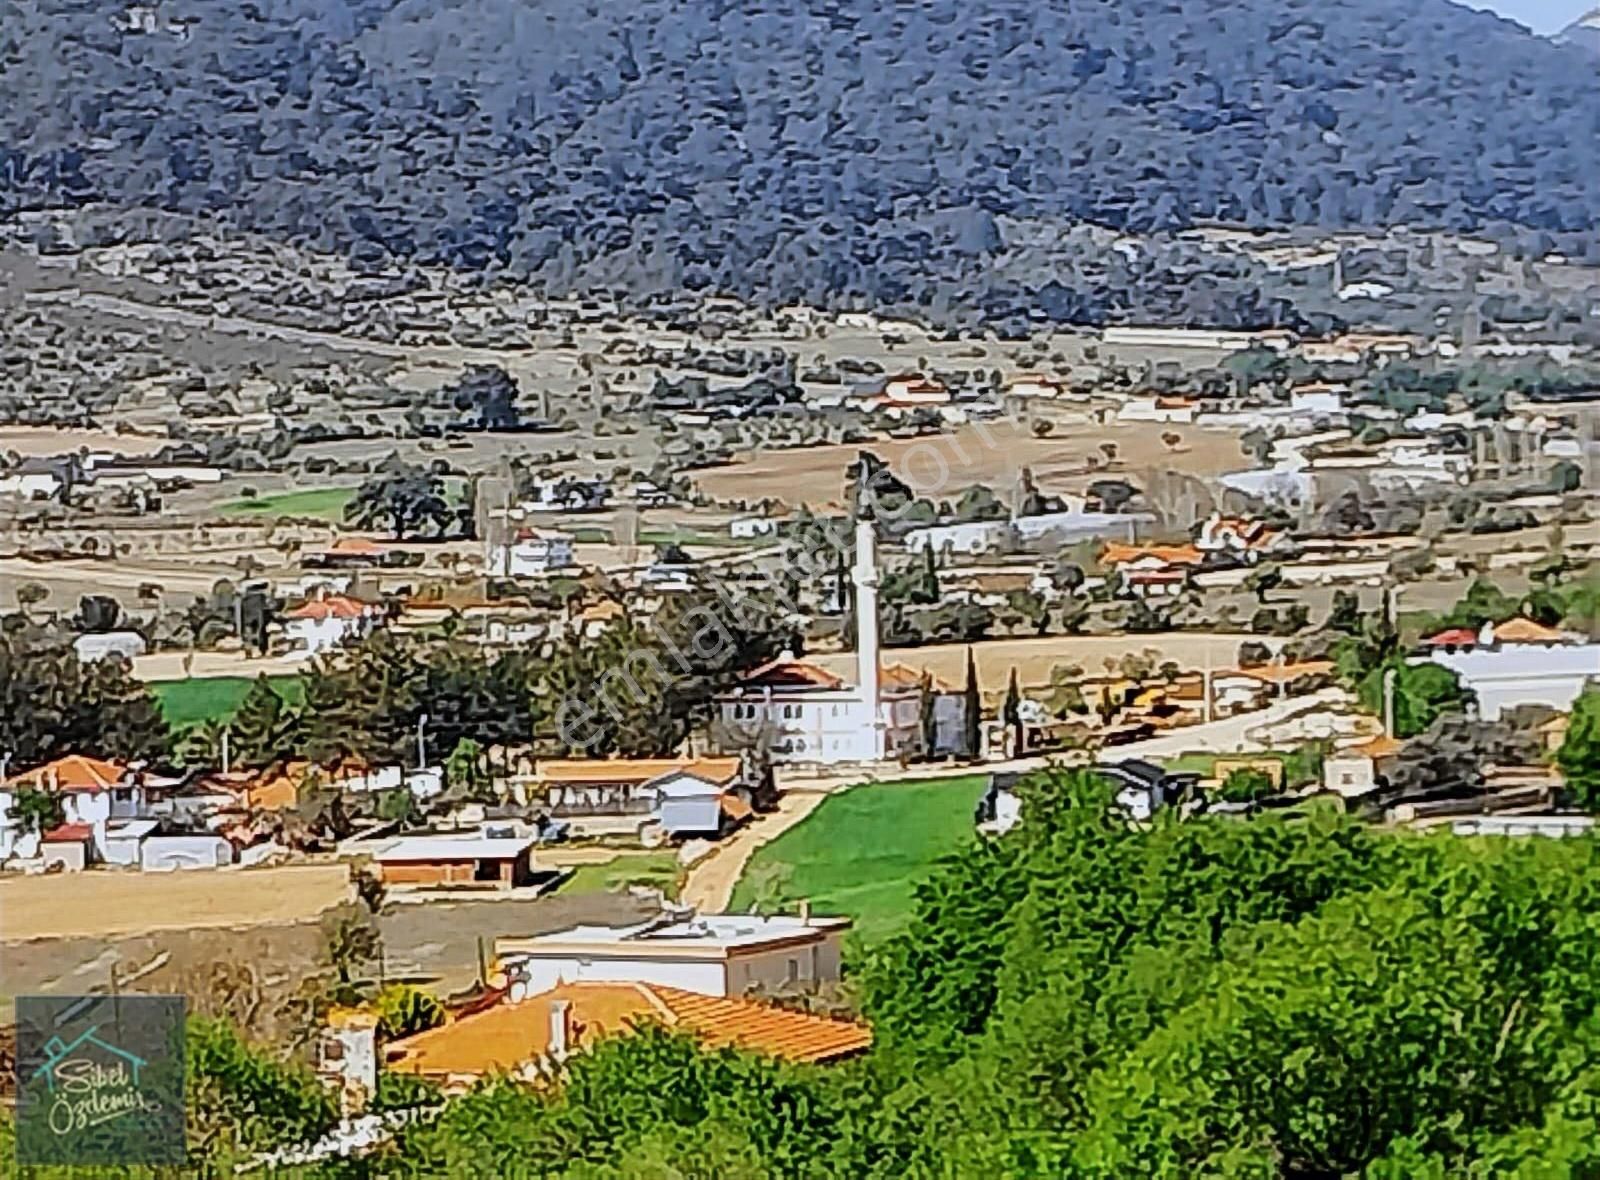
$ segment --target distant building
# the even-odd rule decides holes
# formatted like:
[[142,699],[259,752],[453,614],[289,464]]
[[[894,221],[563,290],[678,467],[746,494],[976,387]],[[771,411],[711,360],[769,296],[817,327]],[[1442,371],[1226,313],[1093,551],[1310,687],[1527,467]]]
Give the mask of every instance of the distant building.
[[1025,374],[1014,377],[1006,390],[1010,396],[1024,398],[1058,398],[1065,395],[1067,389],[1062,383],[1038,374]]
[[1117,419],[1123,422],[1148,422],[1185,425],[1193,423],[1199,408],[1199,403],[1193,399],[1155,395],[1129,398],[1118,410]]
[[706,996],[739,997],[753,990],[839,982],[842,938],[851,925],[849,919],[810,916],[700,915],[670,915],[626,927],[584,926],[534,937],[496,939],[495,953],[511,988],[534,994],[571,983],[636,982],[677,988]]
[[1371,792],[1383,784],[1403,746],[1399,741],[1387,736],[1379,736],[1363,743],[1331,753],[1323,760],[1324,788],[1347,798],[1358,798]]
[[729,532],[732,539],[746,540],[777,535],[780,521],[773,517],[751,515],[734,518],[729,525]]
[[949,389],[941,382],[915,373],[892,376],[885,379],[879,398],[879,403],[887,406],[911,408],[922,406],[934,406],[949,403],[952,399]]
[[1496,626],[1488,625],[1475,634],[1467,629],[1440,632],[1423,640],[1431,661],[1457,674],[1464,687],[1476,694],[1480,715],[1486,720],[1497,720],[1505,709],[1534,704],[1568,712],[1591,678],[1600,677],[1600,643],[1586,642],[1526,619],[1514,619]]
[[571,568],[575,563],[574,541],[570,535],[557,530],[524,527],[515,530],[510,539],[500,543],[492,543],[486,547],[485,570],[492,575],[506,578],[529,577],[544,577],[561,570]]
[[736,688],[718,695],[716,701],[723,724],[733,732],[767,733],[772,760],[779,763],[838,764],[879,761],[916,751],[921,744],[920,689],[916,683],[902,684],[887,676],[880,663],[878,632],[876,538],[871,521],[857,521],[856,559],[852,573],[855,590],[857,643],[857,684],[848,687],[841,677],[787,654],[745,674]]
[[332,650],[370,630],[382,613],[376,606],[340,595],[323,595],[285,613],[283,627],[285,636],[293,648],[308,655]]
[[0,858],[34,855],[38,839],[22,831],[12,813],[18,793],[25,790],[43,791],[58,798],[65,823],[75,838],[79,828],[88,828],[90,849],[88,859],[109,859],[111,837],[122,822],[143,819],[149,804],[144,775],[121,764],[73,754],[13,777],[0,784]]
[[505,889],[531,884],[533,839],[515,836],[465,835],[404,836],[378,849],[372,856],[382,882],[390,888],[430,888],[451,887]]
[[741,999],[711,997],[678,988],[637,981],[565,984],[534,995],[514,985],[510,993],[437,1028],[386,1045],[385,1069],[427,1078],[447,1093],[461,1092],[489,1076],[503,1076],[534,1083],[602,1037],[628,1034],[643,1023],[657,1024],[693,1038],[708,1050],[732,1047],[794,1063],[822,1064],[864,1053],[871,1043],[871,1032],[863,1025]]
[[81,635],[74,640],[73,646],[80,663],[90,663],[110,657],[117,657],[130,660],[146,653],[147,644],[143,636],[133,631],[114,631]]
[[1009,522],[1003,521],[972,521],[929,526],[910,530],[904,537],[905,547],[912,552],[920,552],[930,549],[937,553],[952,552],[960,554],[974,555],[1006,549],[1016,536]]

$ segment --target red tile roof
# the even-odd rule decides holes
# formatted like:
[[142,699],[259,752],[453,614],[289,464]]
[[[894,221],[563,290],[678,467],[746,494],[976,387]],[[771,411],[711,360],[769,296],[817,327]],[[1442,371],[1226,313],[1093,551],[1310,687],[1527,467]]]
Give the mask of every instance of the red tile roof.
[[755,1001],[708,996],[659,985],[638,983],[568,983],[520,1002],[499,1004],[388,1046],[388,1068],[405,1072],[444,1077],[475,1077],[514,1070],[545,1057],[549,1046],[549,1004],[557,999],[569,1002],[574,1046],[581,1047],[602,1036],[627,1032],[649,1021],[694,1035],[708,1048],[737,1047],[797,1062],[825,1062],[861,1052],[870,1046],[873,1034],[864,1025],[791,1011]]
[[309,601],[294,610],[286,612],[286,617],[299,619],[322,620],[333,618],[352,620],[362,618],[372,611],[372,607],[365,603],[344,596],[333,595]]
[[8,781],[7,786],[23,786],[67,792],[98,792],[113,789],[127,777],[127,769],[118,764],[81,755],[74,754],[66,756],[14,777]]
[[1470,628],[1450,628],[1423,639],[1425,645],[1436,647],[1458,647],[1475,645],[1478,641],[1478,632]]
[[762,665],[744,674],[740,680],[747,685],[769,685],[775,687],[813,687],[829,689],[840,689],[844,683],[841,678],[815,665],[800,660],[779,658]]
[[82,843],[90,841],[93,837],[94,831],[92,825],[85,823],[63,823],[40,836],[43,843]]

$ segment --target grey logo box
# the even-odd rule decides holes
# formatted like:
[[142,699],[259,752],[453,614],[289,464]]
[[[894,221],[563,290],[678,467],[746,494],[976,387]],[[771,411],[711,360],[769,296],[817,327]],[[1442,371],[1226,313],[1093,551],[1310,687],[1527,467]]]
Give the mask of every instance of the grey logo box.
[[17,998],[16,1157],[19,1164],[105,1165],[182,1163],[185,1159],[184,1055],[185,1000],[180,996],[24,996]]

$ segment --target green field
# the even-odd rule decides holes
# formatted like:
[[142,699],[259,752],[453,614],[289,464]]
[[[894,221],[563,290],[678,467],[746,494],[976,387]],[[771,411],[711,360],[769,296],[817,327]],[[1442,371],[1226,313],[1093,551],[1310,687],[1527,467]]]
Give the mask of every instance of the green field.
[[634,885],[659,888],[668,898],[676,898],[683,874],[675,853],[671,849],[639,853],[624,853],[603,864],[576,865],[570,878],[561,885],[560,892],[567,895],[598,892],[615,893]]
[[353,488],[323,488],[297,491],[236,500],[222,506],[221,511],[224,515],[239,516],[306,517],[318,518],[337,523],[343,520],[345,507],[355,493]]
[[[182,729],[209,722],[231,719],[253,684],[253,679],[244,677],[189,678],[191,679],[155,683],[151,686],[169,726]],[[272,677],[273,686],[288,702],[299,702],[303,692],[303,685],[299,677]]]
[[866,784],[829,797],[805,820],[757,851],[735,890],[731,910],[748,911],[754,903],[780,899],[789,910],[801,897],[809,900],[819,914],[845,914],[855,919],[855,934],[863,943],[876,943],[898,931],[910,914],[915,885],[927,876],[936,861],[974,839],[973,810],[987,784],[987,775],[976,774],[952,778]]

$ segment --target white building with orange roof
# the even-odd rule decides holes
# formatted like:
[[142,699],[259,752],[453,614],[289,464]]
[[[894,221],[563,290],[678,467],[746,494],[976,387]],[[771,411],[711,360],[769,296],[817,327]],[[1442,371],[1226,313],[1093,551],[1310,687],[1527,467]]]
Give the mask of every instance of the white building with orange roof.
[[12,812],[20,793],[39,790],[58,799],[65,825],[87,828],[92,834],[93,856],[106,860],[119,830],[125,825],[139,822],[146,813],[148,802],[143,775],[124,765],[73,753],[0,782],[0,858],[36,856],[39,833],[24,831]]
[[549,1076],[562,1062],[606,1036],[627,1035],[648,1024],[692,1036],[708,1050],[732,1047],[796,1063],[822,1064],[858,1055],[871,1047],[872,1035],[866,1025],[800,1012],[753,1000],[710,996],[652,982],[571,982],[537,994],[503,994],[496,1001],[438,1027],[385,1046],[385,1069],[427,1078],[448,1093],[461,1092],[489,1076],[506,1076],[531,1084]]
[[773,762],[830,765],[877,762],[915,752],[922,744],[920,683],[903,684],[897,675],[885,676],[880,654],[877,597],[876,535],[871,521],[857,521],[856,560],[852,573],[855,590],[857,642],[855,684],[789,653],[746,673],[735,688],[716,697],[721,722],[728,732],[759,738],[764,733]]
[[1432,649],[1426,658],[1456,674],[1464,687],[1476,694],[1479,712],[1485,720],[1497,720],[1506,709],[1535,704],[1567,712],[1590,681],[1600,677],[1600,645],[1524,618],[1517,618],[1495,625],[1486,623],[1472,643],[1469,632],[1457,630],[1428,637],[1423,643]]
[[285,613],[283,626],[285,636],[295,650],[306,655],[313,655],[332,650],[370,631],[381,615],[380,609],[373,605],[344,595],[324,593]]

